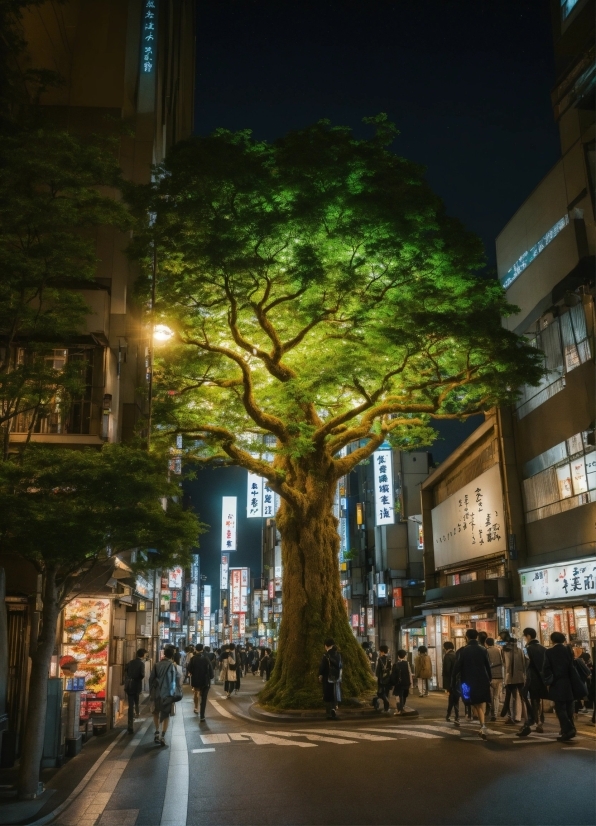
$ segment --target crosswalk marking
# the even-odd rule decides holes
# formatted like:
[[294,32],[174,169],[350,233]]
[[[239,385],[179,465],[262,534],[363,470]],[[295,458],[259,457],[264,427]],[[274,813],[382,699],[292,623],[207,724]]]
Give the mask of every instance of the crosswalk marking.
[[[385,736],[366,734],[359,730],[342,730],[333,728],[335,729],[303,729],[302,731],[308,733],[330,735],[332,736],[337,735],[350,738],[373,741],[385,741],[393,739],[393,738]],[[372,729],[376,731],[379,729]]]
[[[417,737],[427,739],[443,739],[442,735],[428,733],[421,731],[416,731],[412,729],[403,727],[397,728],[398,727],[390,729],[381,729],[381,730],[392,734],[396,736],[402,735],[412,737]],[[392,737],[388,738],[382,738],[385,739],[395,739]]]
[[194,754],[211,752],[215,752],[215,748],[204,748],[202,749],[192,749],[192,753]]
[[298,737],[302,736],[311,741],[318,741],[339,744],[355,744],[357,740],[325,736],[317,734],[311,734],[299,731],[295,732],[279,731],[268,731],[267,734],[279,735],[289,737]]
[[221,706],[217,701],[210,697],[208,697],[208,700],[218,713],[223,716],[230,719],[234,719],[233,715]]
[[219,734],[212,734],[200,735],[203,744],[209,745],[225,743],[230,742],[228,734],[224,733]]

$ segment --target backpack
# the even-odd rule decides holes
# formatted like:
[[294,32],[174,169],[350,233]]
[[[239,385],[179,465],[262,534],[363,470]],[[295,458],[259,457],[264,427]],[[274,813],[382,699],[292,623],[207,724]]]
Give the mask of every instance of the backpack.
[[384,658],[384,662],[383,663],[379,657],[378,664],[382,667],[378,676],[379,682],[381,685],[385,686],[390,684],[391,677],[392,665],[390,658],[388,656]]
[[334,683],[341,681],[341,668],[342,670],[341,657],[337,651],[329,651],[326,656],[328,663],[328,682]]

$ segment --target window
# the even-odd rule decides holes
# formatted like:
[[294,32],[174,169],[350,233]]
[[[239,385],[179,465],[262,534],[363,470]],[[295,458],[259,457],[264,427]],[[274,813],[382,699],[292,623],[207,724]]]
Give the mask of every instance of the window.
[[538,333],[529,336],[529,343],[544,352],[544,365],[546,372],[538,386],[534,387],[528,385],[522,386],[516,409],[519,420],[565,388],[565,375],[592,358],[592,350],[586,322],[586,315],[591,312],[591,297],[588,303],[579,303],[550,322]]
[[565,21],[571,13],[574,8],[579,1],[580,0],[561,0],[561,10],[562,20]]
[[590,441],[594,433],[586,431],[575,435],[553,447],[524,465],[524,473],[528,478],[524,479],[523,484],[526,514],[526,521],[531,522],[592,501],[596,501],[596,451]]

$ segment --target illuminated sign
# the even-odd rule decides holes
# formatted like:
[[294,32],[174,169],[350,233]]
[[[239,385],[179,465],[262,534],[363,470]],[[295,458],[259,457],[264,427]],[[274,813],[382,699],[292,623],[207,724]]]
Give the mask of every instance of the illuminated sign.
[[569,223],[569,216],[566,214],[552,227],[545,233],[535,245],[521,255],[500,281],[503,288],[507,289],[535,259],[554,239]]
[[393,594],[393,607],[403,607],[403,591],[401,587],[394,587],[392,592]]
[[395,523],[392,454],[391,448],[377,450],[373,453],[374,473],[374,484],[376,517],[375,522],[376,526],[380,526]]
[[212,596],[211,589],[211,585],[205,585],[203,588],[203,607],[202,612],[204,620],[210,618],[211,614],[211,600]]
[[237,507],[237,497],[222,497],[222,528],[221,551],[236,551]]
[[435,565],[441,567],[487,555],[506,551],[506,532],[504,522],[502,485],[499,465],[495,464],[485,472],[451,495],[431,511]]
[[586,559],[553,566],[535,568],[520,572],[522,602],[527,602],[547,600],[592,597],[596,594],[596,556]]
[[247,486],[247,517],[250,518],[263,517],[263,478],[253,473],[249,472]]
[[155,65],[156,51],[157,19],[157,4],[158,0],[145,0],[143,11],[142,24],[142,49],[141,58],[142,72],[145,74],[152,73]]
[[232,613],[236,614],[240,612],[241,598],[241,574],[240,569],[232,569],[230,578],[231,580],[230,591],[231,601],[230,599]]
[[180,589],[182,588],[182,581],[183,571],[181,567],[177,567],[170,570],[168,574],[168,580],[169,588]]
[[221,556],[221,580],[220,584],[221,590],[227,590],[229,586],[229,554],[223,553]]
[[189,603],[189,611],[192,613],[196,613],[198,610],[198,584],[192,583],[190,584],[189,595],[190,596]]
[[64,640],[66,644],[63,649],[63,659],[72,657],[76,662],[75,677],[84,677],[86,690],[97,694],[100,699],[105,698],[107,683],[108,658],[110,639],[110,615],[111,605],[109,599],[72,599],[64,609]]

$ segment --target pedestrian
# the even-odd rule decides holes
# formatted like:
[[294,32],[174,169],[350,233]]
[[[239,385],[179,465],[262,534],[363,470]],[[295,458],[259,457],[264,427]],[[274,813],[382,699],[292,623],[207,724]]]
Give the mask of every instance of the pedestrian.
[[429,693],[429,682],[432,677],[432,663],[425,646],[418,646],[418,654],[414,660],[414,673],[418,683],[418,688],[420,697],[428,697]]
[[501,695],[503,683],[503,658],[501,650],[495,643],[494,638],[487,637],[485,646],[487,651],[492,673],[491,684],[491,722],[495,722],[497,718],[499,710],[499,700]]
[[164,659],[155,664],[150,675],[150,694],[153,704],[152,713],[155,726],[154,742],[165,747],[165,735],[168,729],[169,719],[173,712],[174,705],[182,696],[182,687],[179,681],[179,674],[173,661],[175,650],[173,646],[167,645],[164,650]]
[[203,645],[199,644],[196,647],[196,652],[190,661],[188,666],[194,701],[194,713],[199,715],[200,722],[204,722],[208,694],[214,674],[212,663],[205,652]]
[[262,680],[262,681],[266,681],[266,675],[267,667],[269,659],[269,648],[264,648],[261,654],[259,662],[259,674]]
[[372,672],[374,672],[373,660],[373,656],[371,650],[371,645],[369,641],[365,641],[361,644],[364,651],[370,666]]
[[190,645],[185,648],[186,659],[184,667],[185,672],[185,676],[184,680],[185,684],[190,682],[190,677],[188,669],[189,664],[191,660],[195,653],[195,649],[194,645]]
[[146,649],[142,648],[137,650],[135,658],[128,663],[125,668],[125,691],[127,695],[128,703],[128,725],[127,730],[129,734],[134,734],[134,719],[139,718],[139,703],[140,695],[145,674],[145,665]]
[[478,642],[480,646],[486,647],[486,642],[488,638],[488,636],[487,632],[483,631],[479,631],[478,634]]
[[390,687],[392,667],[392,663],[388,653],[388,645],[384,644],[380,646],[375,675],[377,679],[377,694],[373,702],[375,711],[380,712],[379,700],[382,700],[384,713],[388,713],[390,708],[388,693]]
[[[582,657],[583,650],[569,646],[574,654],[574,665],[581,680],[585,685],[587,690],[586,700],[589,694],[589,688],[591,676],[590,669]],[[587,713],[587,708],[584,699],[576,699],[575,706],[575,714],[583,713]]]
[[325,703],[327,712],[327,719],[338,719],[337,714],[338,705],[341,701],[342,660],[341,655],[333,639],[328,637],[324,642],[325,652],[320,662],[319,671],[319,681],[323,686],[323,699]]
[[480,726],[479,736],[485,740],[488,732],[485,723],[485,708],[491,701],[490,685],[492,677],[492,673],[486,649],[478,643],[476,629],[468,628],[466,632],[467,645],[459,649],[456,659],[453,674],[453,680],[461,679],[461,696],[471,705],[479,720]]
[[582,657],[590,672],[590,677],[588,685],[588,701],[585,707],[592,709],[592,717],[590,723],[592,726],[596,725],[596,687],[594,663],[589,653],[583,652]]
[[576,737],[576,730],[574,722],[574,707],[575,699],[572,686],[571,670],[573,666],[573,654],[565,644],[566,638],[562,632],[553,632],[550,636],[552,647],[546,649],[546,659],[552,672],[553,678],[548,692],[550,700],[554,702],[555,711],[560,725],[560,735],[557,740],[568,741]]
[[234,693],[237,695],[240,689],[241,679],[243,672],[245,661],[245,655],[240,645],[237,645],[235,654],[236,662],[236,679],[234,689]]
[[450,722],[451,718],[451,713],[453,710],[455,726],[459,726],[459,693],[456,686],[453,683],[453,674],[456,656],[453,643],[447,640],[443,645],[444,652],[442,667],[442,674],[443,688],[449,693],[446,717],[446,721]]
[[270,678],[275,665],[276,653],[269,649],[268,650],[268,657],[265,670],[265,675],[267,682]]
[[510,637],[502,649],[504,666],[505,700],[500,716],[506,717],[505,724],[510,725],[521,722],[521,718],[525,715],[525,706],[522,695],[522,690],[526,681],[526,667],[527,659],[515,638]]
[[412,684],[412,677],[409,665],[407,661],[407,652],[401,648],[397,653],[397,660],[393,666],[391,674],[391,684],[393,687],[393,693],[396,698],[396,711],[393,716],[401,715],[405,712],[406,704],[406,700],[409,694],[409,690]]
[[229,699],[235,689],[237,677],[236,673],[237,667],[235,652],[235,645],[231,643],[225,647],[226,650],[222,652],[222,667],[220,675],[221,679],[224,684],[224,689],[226,693],[225,699]]
[[547,649],[538,642],[535,628],[528,627],[523,630],[523,634],[528,662],[526,673],[526,679],[522,693],[526,705],[527,719],[525,724],[516,736],[525,737],[531,733],[531,726],[535,724],[535,732],[543,733],[543,725],[542,700],[549,698],[548,683],[552,682],[552,674],[546,658]]

